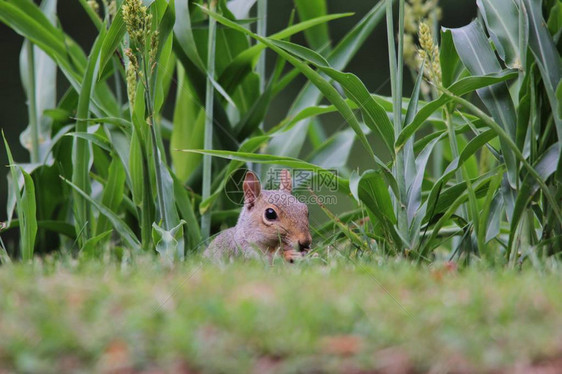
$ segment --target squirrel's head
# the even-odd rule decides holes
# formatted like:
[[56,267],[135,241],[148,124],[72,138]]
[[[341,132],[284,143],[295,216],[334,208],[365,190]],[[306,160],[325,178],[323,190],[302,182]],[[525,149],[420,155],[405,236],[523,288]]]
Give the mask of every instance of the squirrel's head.
[[284,252],[298,251],[305,255],[311,247],[311,237],[309,229],[308,207],[297,199],[292,193],[292,181],[290,173],[285,169],[281,171],[280,186],[279,190],[264,190],[255,174],[250,171],[246,174],[243,184],[244,198],[244,207],[237,226],[240,226],[247,242],[258,247],[259,249],[271,252],[279,248]]

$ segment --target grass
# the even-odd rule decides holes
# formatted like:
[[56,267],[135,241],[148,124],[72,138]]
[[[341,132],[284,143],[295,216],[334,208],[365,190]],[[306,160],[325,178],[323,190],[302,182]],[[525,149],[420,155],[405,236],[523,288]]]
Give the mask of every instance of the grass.
[[[478,3],[480,18],[461,28],[439,29],[436,3],[399,0],[379,0],[334,44],[329,35],[331,23],[352,13],[329,14],[326,0],[295,0],[295,8],[285,28],[275,34],[267,33],[267,0],[257,1],[257,20],[233,2],[193,0],[117,1],[80,1],[98,31],[95,43],[82,51],[57,21],[56,0],[43,0],[40,7],[30,1],[0,0],[0,21],[25,38],[20,68],[29,104],[30,127],[21,134],[34,166],[13,161],[7,141],[12,184],[6,228],[19,228],[20,246],[7,251],[0,239],[0,372],[137,372],[282,373],[309,372],[366,373],[562,371],[562,312],[560,254],[562,246],[561,123],[557,99],[561,72],[558,48],[560,6],[551,0],[483,0]],[[260,169],[263,178],[275,164],[336,179],[340,216],[321,205],[322,217],[310,216],[316,256],[298,264],[249,262],[223,266],[205,264],[194,254],[206,245],[203,240],[236,220],[238,206],[225,195],[231,176],[244,167]],[[347,67],[384,17],[386,21],[392,98],[375,94]],[[265,121],[277,95],[295,96],[279,125]],[[331,132],[325,113],[339,113],[344,128]],[[285,90],[300,74],[307,79],[297,96]],[[416,82],[411,93],[403,89],[404,67]],[[265,71],[265,48],[274,62],[273,72]],[[64,76],[67,84],[56,88],[56,71]],[[162,109],[175,100],[173,119]],[[421,48],[424,66],[410,58]],[[350,257],[334,255],[331,248],[343,248]],[[368,161],[359,170],[356,160]],[[321,185],[310,193],[320,195]]]
[[150,370],[229,373],[265,372],[356,372],[377,370],[390,373],[402,368],[407,372],[493,371],[537,367],[559,356],[562,349],[562,300],[559,296],[561,276],[555,271],[542,274],[532,271],[490,271],[474,267],[459,272],[453,267],[442,265],[422,269],[403,263],[392,263],[381,266],[370,262],[351,265],[348,261],[311,262],[288,266],[282,264],[238,263],[222,268],[201,264],[196,258],[170,269],[161,266],[151,257],[142,256],[132,265],[122,265],[47,259],[28,266],[17,264],[0,268],[0,337],[0,369],[21,372],[98,371],[139,372]]

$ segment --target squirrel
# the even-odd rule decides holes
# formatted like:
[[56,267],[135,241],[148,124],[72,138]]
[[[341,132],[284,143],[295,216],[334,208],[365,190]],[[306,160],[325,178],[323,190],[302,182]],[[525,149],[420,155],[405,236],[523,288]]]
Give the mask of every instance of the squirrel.
[[274,255],[280,251],[286,261],[291,262],[303,257],[309,252],[312,239],[309,230],[308,209],[307,205],[299,201],[292,193],[292,179],[288,170],[282,169],[280,177],[280,190],[262,190],[257,176],[251,171],[247,172],[243,183],[244,205],[237,222],[236,226],[223,231],[213,240],[204,253],[204,257],[217,260],[227,257],[231,259],[237,256],[249,258],[257,258],[261,255],[265,255],[272,261]]

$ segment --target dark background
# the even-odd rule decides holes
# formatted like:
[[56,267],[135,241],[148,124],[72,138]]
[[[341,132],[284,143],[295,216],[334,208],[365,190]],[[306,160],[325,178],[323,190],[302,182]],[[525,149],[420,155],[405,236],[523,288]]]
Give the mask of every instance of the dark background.
[[[17,162],[28,162],[29,155],[19,142],[19,135],[27,126],[27,116],[26,99],[21,85],[19,71],[19,56],[23,38],[4,25],[0,23],[0,49],[1,53],[0,64],[0,128],[4,131]],[[371,92],[390,95],[386,33],[386,24],[382,21],[346,69],[359,76]],[[59,0],[58,8],[59,20],[64,30],[88,52],[94,39],[96,31],[77,0]],[[330,34],[334,44],[370,10],[377,1],[359,0],[328,0],[328,9],[329,13],[354,12],[354,16],[334,21],[329,23]],[[441,25],[447,27],[458,27],[468,24],[476,15],[476,5],[474,0],[442,0],[440,5],[443,10]],[[269,1],[268,33],[273,33],[286,27],[293,4],[292,0]],[[304,79],[300,78],[288,88],[273,104],[266,121],[271,125],[280,120],[297,93]],[[8,164],[5,150],[2,145],[0,153],[0,221],[6,220],[6,204],[7,188],[6,175],[9,169],[3,166]],[[59,73],[59,93],[63,93],[68,84]],[[272,67],[274,56],[268,52],[268,69]],[[409,92],[411,81],[406,77],[405,82],[405,93]],[[297,43],[304,43],[303,37],[297,37],[293,40]]]

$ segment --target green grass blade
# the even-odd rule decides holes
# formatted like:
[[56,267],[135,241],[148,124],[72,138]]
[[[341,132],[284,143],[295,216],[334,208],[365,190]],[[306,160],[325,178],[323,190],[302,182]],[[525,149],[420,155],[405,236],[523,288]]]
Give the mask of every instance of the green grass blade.
[[397,220],[389,191],[382,173],[371,170],[368,170],[360,176],[354,172],[350,178],[350,188],[352,194],[358,202],[363,202],[368,209],[379,218],[382,223],[396,224]]
[[[448,181],[455,175],[456,171],[460,169],[464,163],[480,149],[497,136],[492,130],[489,130],[480,134],[470,141],[460,154],[458,158],[455,159],[449,164],[444,173],[433,185],[428,198],[427,206],[432,209],[436,205],[438,200],[442,200],[440,194]],[[429,220],[432,214],[431,210],[426,212],[425,221]]]
[[480,216],[475,218],[480,221],[478,225],[480,229],[477,233],[478,248],[483,255],[489,258],[492,257],[486,245],[491,238],[496,237],[499,232],[500,222],[499,214],[501,211],[501,207],[498,203],[497,199],[502,197],[498,192],[502,179],[502,175],[498,174],[495,178],[492,179],[491,184],[483,204]]

